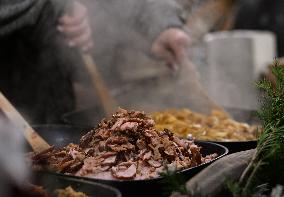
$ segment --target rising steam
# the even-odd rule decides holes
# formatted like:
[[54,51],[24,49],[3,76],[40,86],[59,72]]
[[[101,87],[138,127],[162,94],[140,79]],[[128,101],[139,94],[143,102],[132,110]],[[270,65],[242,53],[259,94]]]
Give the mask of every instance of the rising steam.
[[23,138],[19,132],[18,129],[2,119],[0,119],[0,190],[1,196],[9,196],[4,194],[10,192],[6,190],[11,182],[16,185],[21,183],[26,180],[29,174],[29,171],[26,165],[24,154]]

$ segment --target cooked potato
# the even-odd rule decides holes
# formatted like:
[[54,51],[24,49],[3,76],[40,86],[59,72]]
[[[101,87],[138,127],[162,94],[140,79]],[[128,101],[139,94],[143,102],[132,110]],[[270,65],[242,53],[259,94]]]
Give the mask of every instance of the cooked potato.
[[221,111],[212,111],[212,114],[208,116],[193,112],[188,109],[169,109],[167,110],[153,113],[152,116],[156,123],[156,129],[161,130],[165,129],[169,129],[177,135],[182,137],[186,137],[190,135],[199,140],[220,141],[240,141],[255,140],[260,129],[256,126],[251,126],[245,123],[241,123],[234,120],[227,116],[228,115]]

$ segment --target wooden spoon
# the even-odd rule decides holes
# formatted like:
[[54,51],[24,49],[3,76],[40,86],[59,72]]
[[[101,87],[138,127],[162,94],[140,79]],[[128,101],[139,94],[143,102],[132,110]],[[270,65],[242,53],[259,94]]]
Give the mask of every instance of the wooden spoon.
[[210,97],[207,92],[204,88],[200,82],[198,78],[198,75],[196,70],[196,66],[186,57],[184,57],[180,64],[185,68],[188,79],[191,86],[192,86],[191,93],[195,95],[195,97],[199,98],[198,101],[199,106],[209,107],[209,111],[215,110],[222,111],[226,116],[230,117],[230,115],[220,106],[212,99]]
[[[86,53],[78,52],[82,54],[81,55],[85,67],[90,78],[91,78],[92,84],[99,97],[100,100],[104,111],[106,116],[108,117],[112,116],[113,112],[116,110],[117,104],[109,92],[109,91],[103,79],[100,74],[97,66],[94,61],[92,56],[90,54]],[[71,16],[73,15],[74,9],[74,1],[70,1],[72,2],[66,7],[66,12]]]
[[98,94],[99,97],[103,107],[105,113],[107,117],[111,117],[111,116],[116,109],[117,105],[116,101],[113,98],[109,92],[109,91],[102,78],[98,70],[97,66],[94,62],[92,57],[90,55],[86,54],[82,54],[82,58],[84,62],[84,64],[86,68],[92,81],[93,86]]
[[29,124],[21,115],[15,108],[1,92],[0,93],[0,108],[3,112],[6,117],[14,124],[17,125],[20,130],[24,135],[24,136],[35,152],[41,152],[51,147],[44,139],[39,136],[39,135]]

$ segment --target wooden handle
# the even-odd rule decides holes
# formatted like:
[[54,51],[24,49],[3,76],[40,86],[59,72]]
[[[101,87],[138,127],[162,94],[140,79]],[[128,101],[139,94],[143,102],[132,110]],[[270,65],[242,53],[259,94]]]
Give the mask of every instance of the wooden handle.
[[110,117],[113,113],[117,105],[113,98],[111,96],[98,70],[97,66],[94,62],[92,57],[91,56],[86,54],[82,54],[82,57],[87,70],[89,72],[94,88],[95,86],[96,91],[98,94],[104,109],[106,116]]
[[3,112],[8,119],[14,124],[18,126],[23,133],[26,139],[31,146],[34,151],[36,152],[40,152],[50,148],[50,145],[34,131],[34,130],[20,114],[6,98],[0,91],[0,107]]
[[207,93],[200,82],[197,75],[196,67],[188,58],[184,58],[181,63],[181,65],[187,69],[187,73],[192,85],[194,86],[195,90],[194,94],[195,94],[205,101],[208,107],[209,106],[211,109],[209,110],[217,110],[221,111],[229,117],[231,116],[220,106],[213,100],[210,97]]
[[219,30],[228,30],[232,28],[232,26],[234,18],[234,13],[233,9],[235,4],[233,0],[220,0],[216,1],[206,1],[196,8],[189,17],[185,25],[194,31],[190,31],[191,42],[198,42],[207,33],[213,28]]

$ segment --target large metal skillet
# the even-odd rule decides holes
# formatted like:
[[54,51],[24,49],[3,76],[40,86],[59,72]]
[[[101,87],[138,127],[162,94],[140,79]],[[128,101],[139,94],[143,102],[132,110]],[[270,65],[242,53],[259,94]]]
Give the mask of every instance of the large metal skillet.
[[[32,180],[26,180],[26,181],[38,186],[43,187],[46,193],[47,191],[49,196],[58,196],[53,192],[57,189],[64,189],[70,186],[76,191],[85,193],[87,196],[108,197],[120,197],[121,195],[119,191],[109,186],[104,185],[93,182],[89,182],[75,178],[70,178],[59,174],[55,175],[40,173],[35,173]],[[6,98],[0,91],[0,117],[4,120],[3,122],[7,127],[1,129],[10,128],[8,132],[21,132],[27,143],[30,149],[36,152],[41,152],[51,147],[29,124]],[[6,183],[6,189],[9,190],[11,196],[44,196],[37,193],[37,189],[30,186],[24,182],[21,183],[24,185],[19,185],[15,186],[13,182],[9,183]],[[60,139],[65,137],[63,136],[54,135],[52,138],[59,141],[52,141],[53,144],[60,146],[65,144],[60,144]],[[60,127],[59,129],[53,129],[56,131],[62,131]],[[71,140],[66,137],[65,140]],[[48,133],[47,131],[42,133]],[[48,134],[52,134],[51,132]]]
[[[44,190],[46,190],[51,197],[56,196],[54,192],[58,189],[64,189],[70,186],[71,187],[77,192],[82,192],[88,196],[93,197],[121,197],[121,193],[116,189],[112,187],[102,184],[84,180],[80,180],[77,178],[67,177],[63,175],[57,174],[53,174],[42,172],[41,172],[34,174],[33,179],[33,180],[30,181],[35,185],[42,186]],[[16,196],[18,195],[13,195]]]
[[[96,106],[86,109],[79,110],[67,113],[62,116],[62,121],[67,124],[72,125],[86,127],[97,125],[97,124],[104,116],[102,109],[98,106]],[[233,118],[238,121],[243,122],[250,124],[259,124],[260,121],[256,118],[255,111],[251,110],[232,108],[226,108],[226,110],[232,117]],[[228,142],[216,141],[212,141],[212,142],[220,144],[228,148],[229,149],[229,153],[232,153],[241,151],[255,148],[257,144],[257,140],[250,140],[248,141],[236,141]]]
[[[80,179],[106,184],[114,187],[120,190],[123,197],[144,196],[168,196],[170,193],[169,185],[166,182],[164,178],[158,178],[149,180],[129,181],[115,181],[94,179],[88,178],[84,178],[80,177]],[[57,147],[61,147],[66,145],[72,142],[77,143],[82,135],[88,131],[88,128],[84,127],[73,126],[63,125],[44,125],[42,126],[38,125],[33,127],[50,145],[54,145]],[[197,142],[198,145],[202,146],[202,154],[209,154],[216,153],[220,156],[217,159],[227,154],[229,150],[224,146],[213,143],[207,142]],[[199,172],[214,161],[195,167],[181,171],[179,175],[183,177],[187,180]],[[63,176],[75,178],[73,176],[67,175]]]

